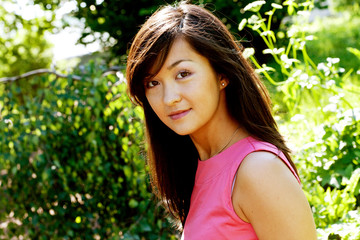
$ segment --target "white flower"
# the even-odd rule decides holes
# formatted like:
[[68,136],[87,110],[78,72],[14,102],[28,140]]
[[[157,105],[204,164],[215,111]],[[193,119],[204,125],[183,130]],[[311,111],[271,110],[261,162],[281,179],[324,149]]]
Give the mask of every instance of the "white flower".
[[305,119],[305,116],[301,114],[297,114],[295,115],[291,118],[292,123],[293,122],[297,122],[301,121]]
[[294,74],[291,76],[295,77],[300,76],[300,75],[302,72],[303,71],[299,69],[297,70],[296,70]]
[[250,3],[244,7],[244,11],[248,11],[257,12],[260,10],[261,6],[265,4],[267,2],[263,1],[256,1],[251,3]]
[[4,119],[4,121],[7,125],[8,123],[10,128],[11,127],[13,126],[13,123],[11,119]]
[[333,103],[326,105],[323,109],[324,112],[336,112],[337,110],[337,104]]
[[304,73],[300,75],[299,78],[301,81],[305,81],[309,79],[309,78],[308,74]]
[[339,58],[331,58],[329,57],[325,60],[329,61],[327,62],[331,64],[335,64],[341,61],[340,60]]
[[286,54],[282,54],[280,58],[285,64],[285,68],[289,68],[292,64],[292,63],[296,62],[300,62],[299,60],[295,59],[289,59],[287,55]]
[[243,30],[247,23],[247,19],[246,18],[242,19],[242,20],[239,24],[238,29],[239,31]]
[[121,71],[117,71],[116,74],[117,78],[118,77],[120,82],[126,82],[125,76],[124,75]]
[[317,67],[319,70],[325,70],[329,68],[323,63],[319,63]]
[[267,66],[266,64],[262,64],[261,68],[262,66],[262,68],[254,70],[258,73],[267,72],[273,71],[271,72],[275,72],[275,69]]
[[276,9],[282,9],[283,8],[282,5],[280,5],[275,3],[271,3],[271,6]]
[[329,102],[334,103],[338,103],[341,97],[340,95],[337,95],[333,96],[329,98]]
[[253,2],[249,4],[246,7],[245,5],[244,11],[248,11],[257,12],[260,10],[261,6],[265,4],[267,2],[265,1],[256,1],[254,2]]
[[336,82],[332,79],[326,82],[326,87],[330,87],[334,85],[335,85]]
[[329,76],[330,74],[330,70],[328,66],[323,63],[319,63],[317,67],[319,70],[323,70],[325,74],[325,76]]
[[246,58],[246,59],[253,55],[254,55],[255,51],[254,48],[245,48],[242,54],[243,54],[244,58]]
[[260,18],[258,17],[259,16],[253,15],[248,19],[248,23],[251,24],[257,24],[259,22]]

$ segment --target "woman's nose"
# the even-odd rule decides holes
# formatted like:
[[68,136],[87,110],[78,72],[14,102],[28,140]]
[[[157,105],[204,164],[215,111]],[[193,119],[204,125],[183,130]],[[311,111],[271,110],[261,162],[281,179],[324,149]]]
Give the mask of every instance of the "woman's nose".
[[167,86],[165,86],[164,91],[163,100],[165,104],[171,106],[181,101],[181,94],[178,88],[175,84],[171,84]]

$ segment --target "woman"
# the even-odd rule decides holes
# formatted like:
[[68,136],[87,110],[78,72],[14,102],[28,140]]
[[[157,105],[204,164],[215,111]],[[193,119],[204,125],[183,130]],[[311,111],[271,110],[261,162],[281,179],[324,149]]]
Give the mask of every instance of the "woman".
[[140,29],[133,42],[128,56],[127,69],[127,77],[130,94],[134,101],[143,107],[145,116],[148,148],[148,162],[153,186],[156,193],[164,202],[171,213],[182,223],[183,229],[182,239],[316,239],[315,227],[310,208],[299,183],[296,168],[292,162],[287,148],[271,113],[268,93],[250,65],[242,56],[241,49],[222,22],[208,11],[198,6],[183,3],[172,6],[165,6],[153,14]]

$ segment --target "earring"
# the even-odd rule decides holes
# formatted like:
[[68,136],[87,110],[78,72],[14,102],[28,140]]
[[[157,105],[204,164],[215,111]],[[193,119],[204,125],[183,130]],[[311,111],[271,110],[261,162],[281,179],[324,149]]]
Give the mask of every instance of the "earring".
[[220,84],[223,86],[225,86],[225,83],[223,82]]

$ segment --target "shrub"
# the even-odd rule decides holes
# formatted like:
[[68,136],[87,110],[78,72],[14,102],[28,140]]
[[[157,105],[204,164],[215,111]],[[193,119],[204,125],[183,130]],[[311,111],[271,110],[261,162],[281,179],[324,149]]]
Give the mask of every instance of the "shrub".
[[[326,58],[326,62],[316,64],[307,52],[307,42],[315,37],[306,33],[304,26],[310,11],[314,6],[312,1],[306,1],[299,3],[295,1],[285,1],[282,5],[272,4],[273,10],[267,12],[264,18],[259,12],[259,8],[264,1],[256,1],[253,8],[249,5],[248,10],[254,12],[253,16],[242,21],[239,25],[239,31],[246,27],[259,33],[268,47],[264,52],[271,55],[274,59],[274,63],[270,66],[264,64],[260,65],[254,56],[254,49],[245,49],[244,54],[256,65],[258,74],[262,74],[274,91],[272,95],[276,100],[275,110],[281,114],[277,116],[281,128],[287,131],[287,136],[296,136],[297,148],[295,159],[302,179],[303,187],[312,208],[319,235],[323,239],[358,239],[359,235],[355,233],[360,224],[358,220],[359,213],[360,177],[359,151],[360,143],[360,115],[354,105],[359,104],[357,96],[353,101],[349,101],[348,91],[344,87],[348,79],[352,76],[356,69],[347,70],[339,66],[340,59],[336,57]],[[288,39],[281,39],[271,30],[271,19],[275,11],[286,7],[290,16],[287,20],[290,24],[284,24],[284,32],[282,38],[286,35]],[[348,48],[352,54],[357,55],[359,51],[355,48]]]
[[0,72],[0,77],[18,75],[37,68],[49,67],[51,63],[52,57],[51,48],[52,46],[45,37],[46,33],[51,31],[53,28],[52,23],[54,19],[54,16],[42,17],[38,17],[31,19],[23,18],[22,14],[16,14],[18,6],[16,5],[17,1],[7,0],[3,0],[0,9]]
[[[0,105],[1,114],[0,129],[0,167],[1,171],[0,182],[0,221],[7,223],[7,227],[0,230],[0,234],[9,238],[23,236],[32,239],[118,239],[122,237],[134,239],[156,239],[161,238],[170,239],[173,235],[168,228],[169,224],[163,217],[163,211],[158,209],[150,192],[141,142],[143,138],[142,120],[143,114],[139,107],[134,107],[127,97],[124,82],[113,74],[101,74],[104,69],[93,63],[77,71],[82,77],[72,76],[64,78],[51,74],[21,79],[1,84]],[[25,91],[32,88],[35,92]],[[117,75],[122,76],[120,70]]]

